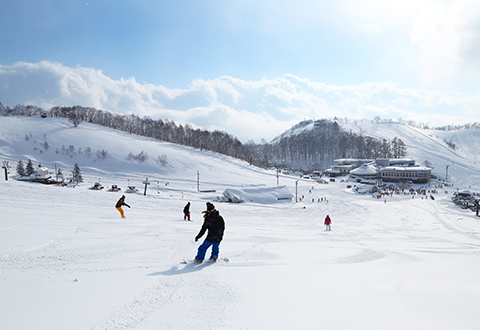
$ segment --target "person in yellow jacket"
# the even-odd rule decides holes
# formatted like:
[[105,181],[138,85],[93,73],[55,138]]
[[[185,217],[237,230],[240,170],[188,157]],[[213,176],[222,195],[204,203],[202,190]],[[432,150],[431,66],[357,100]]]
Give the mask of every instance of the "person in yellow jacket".
[[125,195],[121,195],[123,196],[117,201],[115,208],[120,212],[122,218],[125,218],[124,212],[122,208],[123,205],[127,206],[129,209],[130,207],[129,205],[125,203]]

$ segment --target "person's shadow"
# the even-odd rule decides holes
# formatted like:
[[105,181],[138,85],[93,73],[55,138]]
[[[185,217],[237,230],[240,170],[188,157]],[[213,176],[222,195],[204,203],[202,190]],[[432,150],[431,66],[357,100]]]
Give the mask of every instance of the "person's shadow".
[[177,275],[189,273],[199,271],[206,267],[207,267],[213,264],[212,262],[207,261],[200,264],[199,264],[195,262],[191,262],[187,263],[184,267],[178,266],[173,266],[171,269],[164,271],[147,274],[147,276],[172,275]]

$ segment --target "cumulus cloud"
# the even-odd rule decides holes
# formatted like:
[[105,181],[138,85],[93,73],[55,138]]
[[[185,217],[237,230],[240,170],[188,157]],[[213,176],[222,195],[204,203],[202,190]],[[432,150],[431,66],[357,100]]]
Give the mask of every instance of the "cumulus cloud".
[[480,96],[468,97],[460,93],[424,91],[402,89],[391,83],[369,83],[351,86],[332,86],[287,74],[276,79],[262,79],[258,81],[247,81],[226,76],[210,80],[196,80],[184,89],[176,89],[137,82],[134,78],[114,80],[104,75],[103,71],[79,66],[72,68],[54,62],[42,61],[37,63],[18,62],[11,66],[0,66],[0,102],[11,107],[17,104],[33,104],[47,109],[53,106],[69,106],[78,105],[127,114],[151,117],[155,119],[169,119],[182,124],[188,123],[199,128],[224,130],[245,142],[252,139],[258,142],[263,138],[270,140],[301,120],[325,118],[373,119],[378,116],[383,119],[397,119],[412,120],[434,126],[465,123],[476,121],[480,102]]

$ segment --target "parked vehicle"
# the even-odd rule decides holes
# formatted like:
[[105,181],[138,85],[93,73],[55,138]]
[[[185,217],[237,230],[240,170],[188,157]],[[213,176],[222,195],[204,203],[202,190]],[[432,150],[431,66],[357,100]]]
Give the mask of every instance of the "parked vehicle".
[[138,192],[138,189],[135,188],[135,186],[128,186],[128,189],[124,192],[129,193],[134,193]]
[[118,192],[122,189],[116,185],[112,185],[110,189],[108,189],[108,192]]
[[105,188],[98,182],[95,182],[93,186],[87,189],[94,190],[101,190]]

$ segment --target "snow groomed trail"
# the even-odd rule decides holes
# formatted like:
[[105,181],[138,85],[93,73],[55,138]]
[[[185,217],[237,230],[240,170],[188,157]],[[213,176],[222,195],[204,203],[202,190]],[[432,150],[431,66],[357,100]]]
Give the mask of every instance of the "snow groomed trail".
[[[407,196],[394,196],[383,201],[344,192],[340,183],[316,187],[310,194],[311,187],[303,186],[302,191],[312,197],[326,197],[329,202],[273,206],[216,204],[227,223],[225,240],[221,246],[221,255],[229,257],[230,263],[179,264],[180,260],[193,257],[198,245],[192,241],[201,224],[202,199],[193,199],[194,222],[183,221],[181,211],[184,202],[180,194],[162,200],[155,196],[129,195],[127,219],[120,219],[112,204],[119,194],[89,191],[79,188],[71,189],[12,182],[0,186],[6,205],[17,205],[14,209],[2,207],[2,226],[1,289],[3,300],[1,316],[8,328],[39,329],[109,329],[200,328],[257,329],[325,326],[340,329],[403,329],[407,327],[429,329],[453,329],[458,326],[473,328],[477,322],[479,257],[480,249],[479,224],[470,211],[455,209],[447,194],[437,196],[435,201]],[[322,219],[328,213],[332,218],[332,232],[325,232]],[[41,205],[32,190],[54,204]]]

